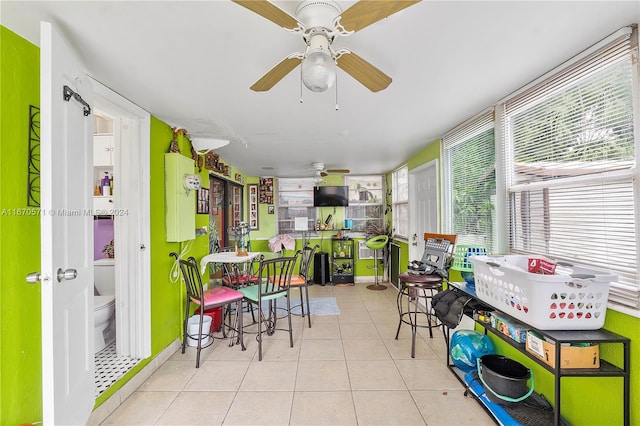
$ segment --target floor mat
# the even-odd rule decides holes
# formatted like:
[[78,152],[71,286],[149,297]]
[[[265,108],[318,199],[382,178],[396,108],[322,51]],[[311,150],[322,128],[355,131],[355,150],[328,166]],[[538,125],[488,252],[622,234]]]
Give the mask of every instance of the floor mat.
[[[334,297],[320,297],[318,298],[309,298],[311,315],[340,315],[340,312]],[[301,315],[301,307],[294,305],[299,305],[300,300],[298,295],[293,295],[291,301],[291,305],[295,306],[292,308],[292,314],[297,315]],[[277,299],[277,308],[286,308],[286,299],[282,298]],[[269,308],[265,301],[263,302],[263,309]]]

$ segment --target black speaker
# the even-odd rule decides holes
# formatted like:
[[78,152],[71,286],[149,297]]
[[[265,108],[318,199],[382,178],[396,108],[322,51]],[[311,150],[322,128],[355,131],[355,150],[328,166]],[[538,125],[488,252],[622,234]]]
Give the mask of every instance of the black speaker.
[[316,252],[314,256],[314,273],[313,280],[315,284],[320,284],[324,286],[326,283],[330,282],[329,262],[328,253],[326,252]]

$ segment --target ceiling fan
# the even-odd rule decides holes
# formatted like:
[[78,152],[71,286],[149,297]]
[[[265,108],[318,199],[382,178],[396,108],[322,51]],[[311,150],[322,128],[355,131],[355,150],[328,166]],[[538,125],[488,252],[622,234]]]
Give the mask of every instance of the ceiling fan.
[[333,50],[332,44],[336,36],[347,36],[414,4],[421,0],[389,1],[360,0],[343,12],[338,4],[331,0],[305,0],[299,4],[294,17],[267,0],[232,0],[236,3],[262,16],[287,30],[301,34],[306,47],[303,53],[295,52],[285,58],[253,84],[250,89],[256,91],[268,91],[301,63],[302,81],[309,90],[316,92],[323,92],[333,85],[336,77],[336,65],[370,90],[376,92],[384,89],[393,81],[390,77],[348,49]]
[[312,168],[314,172],[314,182],[317,184],[322,182],[323,178],[331,174],[346,174],[350,173],[350,169],[325,169],[324,163],[320,162],[312,162]]

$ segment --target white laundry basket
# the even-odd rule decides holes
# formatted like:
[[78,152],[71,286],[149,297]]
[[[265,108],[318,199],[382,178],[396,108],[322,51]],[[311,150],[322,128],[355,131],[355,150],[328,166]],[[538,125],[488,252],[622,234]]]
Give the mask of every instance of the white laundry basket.
[[529,273],[527,267],[529,257],[520,255],[509,255],[505,256],[474,256],[470,258],[474,266],[474,274],[477,297],[516,319],[542,330],[590,330],[602,328],[605,318],[610,282],[617,279],[617,275],[583,266],[558,267],[556,274],[548,275]]
[[[198,343],[198,338],[200,319],[200,315],[196,315],[189,317],[187,327],[187,345],[193,347],[197,347]],[[203,346],[209,343],[211,338],[210,333],[212,319],[209,315],[204,315],[203,318],[202,337],[202,341],[201,345]]]

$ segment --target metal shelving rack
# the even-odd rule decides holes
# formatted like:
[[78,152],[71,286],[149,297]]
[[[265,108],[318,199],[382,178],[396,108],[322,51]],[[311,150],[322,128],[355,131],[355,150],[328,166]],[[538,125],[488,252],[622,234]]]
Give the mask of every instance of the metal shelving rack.
[[[475,322],[484,328],[486,335],[489,330],[497,337],[503,340],[554,375],[554,425],[561,425],[561,377],[623,377],[623,413],[625,426],[630,425],[630,339],[604,329],[592,330],[539,330],[524,323],[529,329],[535,331],[554,342],[555,346],[555,367],[551,367],[538,358],[526,351],[525,344],[517,342],[493,328],[489,324],[476,320]],[[623,365],[619,367],[601,358],[599,368],[579,369],[570,369],[560,368],[561,362],[561,345],[568,343],[580,343],[587,342],[602,344],[621,344],[623,348]],[[467,288],[465,283],[450,282],[449,284],[485,305],[490,306],[492,305],[477,298],[474,290]],[[508,317],[498,309],[493,309]],[[453,373],[460,379],[459,374]]]

